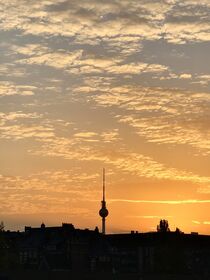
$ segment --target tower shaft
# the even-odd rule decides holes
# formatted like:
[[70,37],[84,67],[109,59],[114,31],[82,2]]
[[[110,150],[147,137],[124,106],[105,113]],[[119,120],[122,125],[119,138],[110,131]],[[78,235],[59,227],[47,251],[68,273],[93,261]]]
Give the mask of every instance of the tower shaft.
[[102,234],[104,234],[105,236],[106,232],[106,228],[105,217],[102,217]]

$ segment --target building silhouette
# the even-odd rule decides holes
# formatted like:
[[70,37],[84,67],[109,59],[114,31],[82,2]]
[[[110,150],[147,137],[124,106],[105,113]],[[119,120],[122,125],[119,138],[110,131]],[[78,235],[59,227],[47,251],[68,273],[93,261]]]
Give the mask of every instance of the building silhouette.
[[26,279],[85,279],[152,279],[206,279],[210,280],[210,236],[195,234],[185,234],[179,231],[172,232],[168,231],[164,232],[159,231],[146,233],[140,233],[132,231],[126,234],[106,234],[100,233],[98,229],[93,230],[85,229],[77,229],[71,224],[65,224],[55,227],[48,227],[43,224],[39,227],[35,228],[26,226],[24,232],[15,232],[5,231],[0,233],[0,279],[4,274],[5,279],[11,280]]

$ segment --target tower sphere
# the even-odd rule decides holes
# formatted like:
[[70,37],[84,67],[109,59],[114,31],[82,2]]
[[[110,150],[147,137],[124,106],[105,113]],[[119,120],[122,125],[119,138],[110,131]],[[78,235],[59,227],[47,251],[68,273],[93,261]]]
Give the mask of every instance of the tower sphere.
[[103,218],[107,217],[109,213],[107,209],[105,208],[101,208],[99,212],[99,215]]

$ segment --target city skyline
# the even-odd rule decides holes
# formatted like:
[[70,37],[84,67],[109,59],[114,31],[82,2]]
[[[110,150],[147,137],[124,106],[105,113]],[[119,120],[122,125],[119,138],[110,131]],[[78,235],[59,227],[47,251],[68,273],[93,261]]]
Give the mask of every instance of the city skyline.
[[26,225],[38,226],[43,222],[48,226],[68,222],[72,223],[79,228],[101,226],[101,219],[98,214],[100,208],[102,189],[102,168],[106,168],[106,200],[109,213],[106,224],[107,232],[128,232],[133,229],[142,232],[155,231],[160,219],[168,219],[171,231],[177,227],[186,232],[197,232],[210,235],[210,218],[209,213],[210,199],[210,93],[209,49],[210,45],[210,0],[197,1],[193,0],[165,0],[161,1],[131,0],[39,1],[14,0],[0,3],[0,52],[0,153],[0,218],[8,229],[21,229]]

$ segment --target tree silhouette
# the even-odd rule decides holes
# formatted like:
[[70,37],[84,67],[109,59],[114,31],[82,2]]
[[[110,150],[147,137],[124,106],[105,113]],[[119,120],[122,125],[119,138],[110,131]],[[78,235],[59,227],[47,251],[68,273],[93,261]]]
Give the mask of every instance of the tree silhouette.
[[1,221],[0,226],[0,232],[4,231],[5,225],[4,227],[4,223],[5,222]]
[[161,219],[159,225],[157,225],[157,231],[160,232],[170,232],[169,225],[167,220],[163,219],[162,221]]

